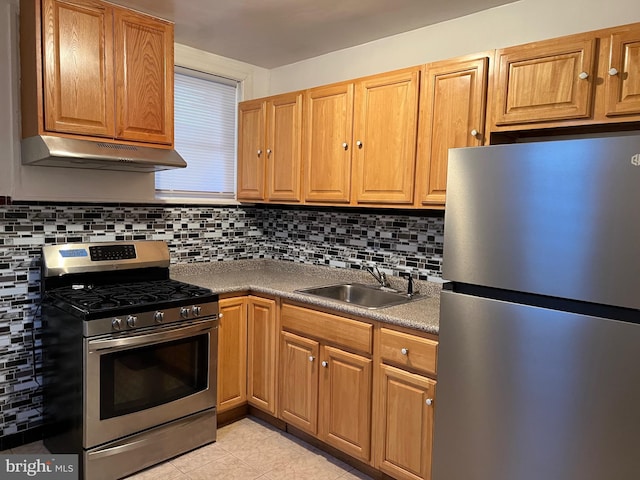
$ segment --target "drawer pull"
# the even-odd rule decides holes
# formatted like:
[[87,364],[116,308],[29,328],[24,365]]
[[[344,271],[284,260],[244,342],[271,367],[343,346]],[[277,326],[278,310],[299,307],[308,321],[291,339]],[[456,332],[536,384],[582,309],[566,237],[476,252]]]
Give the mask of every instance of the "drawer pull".
[[408,356],[409,350],[406,348],[402,348],[401,350],[401,354],[406,356],[407,354]]

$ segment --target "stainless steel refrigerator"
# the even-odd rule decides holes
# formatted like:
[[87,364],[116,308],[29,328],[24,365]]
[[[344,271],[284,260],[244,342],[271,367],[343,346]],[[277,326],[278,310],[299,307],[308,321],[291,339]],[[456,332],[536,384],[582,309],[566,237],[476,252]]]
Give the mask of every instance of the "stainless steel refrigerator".
[[555,141],[450,150],[445,219],[443,277],[450,282],[442,292],[432,480],[640,480],[640,135]]

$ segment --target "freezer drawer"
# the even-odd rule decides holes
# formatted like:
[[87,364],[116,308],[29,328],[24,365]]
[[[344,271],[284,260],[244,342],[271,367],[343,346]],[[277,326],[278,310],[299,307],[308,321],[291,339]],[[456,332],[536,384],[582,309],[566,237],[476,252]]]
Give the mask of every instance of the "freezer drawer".
[[640,473],[640,325],[444,291],[441,297],[440,338],[438,368],[439,394],[435,417],[433,480],[637,480]]

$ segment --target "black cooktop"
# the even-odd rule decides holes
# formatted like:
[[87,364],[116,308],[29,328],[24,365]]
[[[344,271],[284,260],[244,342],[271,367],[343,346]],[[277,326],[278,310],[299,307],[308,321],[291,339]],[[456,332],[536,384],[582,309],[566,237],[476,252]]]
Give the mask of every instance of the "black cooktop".
[[217,296],[212,293],[209,289],[169,279],[116,284],[97,285],[93,284],[74,284],[47,290],[45,300],[54,304],[59,307],[88,319],[146,311],[163,309],[203,303],[217,300]]

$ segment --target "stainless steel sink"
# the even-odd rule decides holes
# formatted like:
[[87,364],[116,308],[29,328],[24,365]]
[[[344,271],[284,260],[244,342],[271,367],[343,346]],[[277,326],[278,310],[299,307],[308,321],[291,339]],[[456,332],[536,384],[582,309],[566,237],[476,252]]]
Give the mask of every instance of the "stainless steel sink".
[[296,292],[317,296],[332,300],[338,301],[355,305],[369,309],[378,309],[406,303],[421,297],[417,294],[410,297],[406,294],[385,290],[377,286],[353,283],[346,283],[344,284],[339,284],[308,288],[296,290]]

